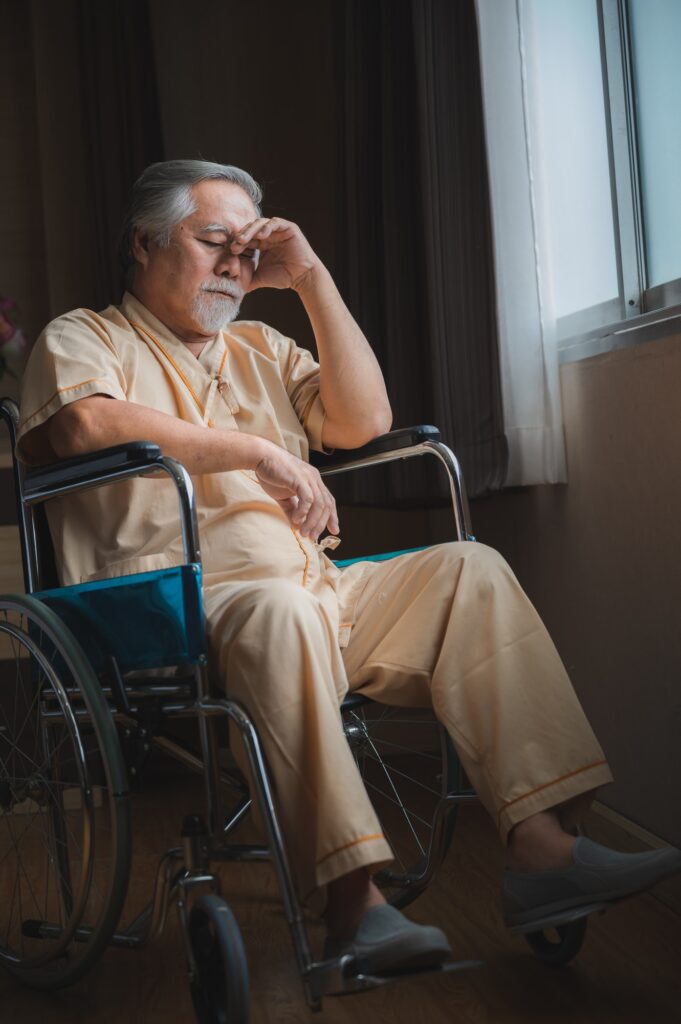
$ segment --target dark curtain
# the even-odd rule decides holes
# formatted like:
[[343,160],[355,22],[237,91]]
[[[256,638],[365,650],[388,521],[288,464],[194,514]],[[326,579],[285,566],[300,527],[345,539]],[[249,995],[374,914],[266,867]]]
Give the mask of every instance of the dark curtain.
[[[461,460],[470,496],[482,494],[502,486],[508,457],[503,425],[496,331],[492,246],[474,0],[346,0],[336,6],[336,44],[338,81],[340,186],[338,202],[340,248],[336,273],[348,305],[372,342],[385,374],[395,416],[395,427],[434,422]],[[340,501],[389,505],[430,504],[425,494],[445,499],[447,491],[440,473],[427,457],[367,475],[359,473],[335,489]]]
[[82,105],[82,124],[87,164],[88,201],[92,222],[92,255],[95,265],[95,284],[94,309],[120,300],[122,285],[116,254],[117,240],[132,184],[148,164],[163,159],[163,144],[153,51],[146,0],[77,0],[75,9],[78,43],[80,93]]

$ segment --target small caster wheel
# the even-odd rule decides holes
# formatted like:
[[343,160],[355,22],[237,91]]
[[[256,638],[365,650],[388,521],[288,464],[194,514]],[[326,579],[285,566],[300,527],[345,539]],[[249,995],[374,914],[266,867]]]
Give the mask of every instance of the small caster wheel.
[[527,933],[524,937],[538,958],[544,963],[551,966],[562,966],[566,964],[576,956],[582,946],[587,926],[587,916],[565,924],[543,931]]
[[191,994],[197,1021],[201,1024],[248,1024],[250,1005],[248,971],[244,947],[236,920],[226,902],[216,895],[204,895],[196,902],[189,915],[188,936],[194,960],[194,971],[190,981]]

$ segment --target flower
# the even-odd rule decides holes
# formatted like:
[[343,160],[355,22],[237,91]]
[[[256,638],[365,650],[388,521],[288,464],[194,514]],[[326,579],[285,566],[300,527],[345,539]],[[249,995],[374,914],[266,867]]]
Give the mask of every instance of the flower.
[[27,346],[25,337],[19,325],[19,307],[13,299],[0,296],[0,379],[6,374],[17,378],[17,373],[8,364],[8,359],[22,356]]

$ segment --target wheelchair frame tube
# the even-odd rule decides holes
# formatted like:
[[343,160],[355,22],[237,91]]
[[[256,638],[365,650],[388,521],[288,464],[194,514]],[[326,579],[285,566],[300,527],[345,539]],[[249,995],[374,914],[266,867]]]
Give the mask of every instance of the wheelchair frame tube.
[[229,700],[220,701],[207,699],[199,702],[199,710],[211,714],[218,712],[228,715],[238,728],[243,743],[265,828],[272,861],[279,884],[287,922],[292,936],[296,957],[307,993],[307,977],[313,961],[299,901],[295,889],[269,781],[269,777],[259,738],[248,714],[237,702]]
[[[18,518],[21,527],[19,531],[23,571],[26,588],[29,593],[36,589],[38,574],[38,569],[36,557],[37,545],[34,517],[32,510],[27,508],[23,500],[23,480],[25,472],[23,467],[14,456],[12,460]],[[12,452],[15,448],[19,417],[19,409],[16,403],[12,399],[6,398],[0,405],[0,414],[6,423],[10,436]],[[32,544],[28,543],[29,534],[32,539]]]
[[[85,482],[76,482],[44,488],[34,492],[28,498],[21,494],[21,506],[28,511],[28,520],[34,533],[32,506],[45,502],[58,496],[114,483],[119,481],[162,471],[168,475],[174,483],[178,496],[184,556],[187,563],[200,564],[201,559],[194,487],[188,471],[176,460],[168,456],[163,456],[157,461],[147,466],[120,470],[95,476]],[[28,560],[27,589],[31,592],[36,589],[36,577],[38,568],[35,557]]]
[[319,470],[322,476],[334,475],[356,469],[367,468],[375,465],[428,454],[435,456],[444,465],[448,478],[455,522],[456,536],[459,541],[474,540],[471,530],[469,509],[465,485],[458,460],[450,448],[441,442],[426,441],[418,445],[354,459],[348,451],[348,461]]

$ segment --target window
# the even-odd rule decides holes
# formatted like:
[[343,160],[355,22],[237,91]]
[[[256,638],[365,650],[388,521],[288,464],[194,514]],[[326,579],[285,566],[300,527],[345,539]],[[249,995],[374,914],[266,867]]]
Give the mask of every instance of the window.
[[678,178],[681,165],[681,63],[679,59],[679,42],[681,38],[681,4],[676,0],[629,0],[628,7],[631,62],[635,102],[636,126],[647,275],[645,300],[646,308],[655,308],[665,304],[665,295],[675,293],[677,302],[681,300],[681,183]]
[[530,116],[528,128],[538,180],[549,289],[559,348],[572,349],[585,339],[626,334],[633,328],[681,313],[681,66],[677,55],[681,33],[681,0],[519,0],[526,41],[526,69]]

